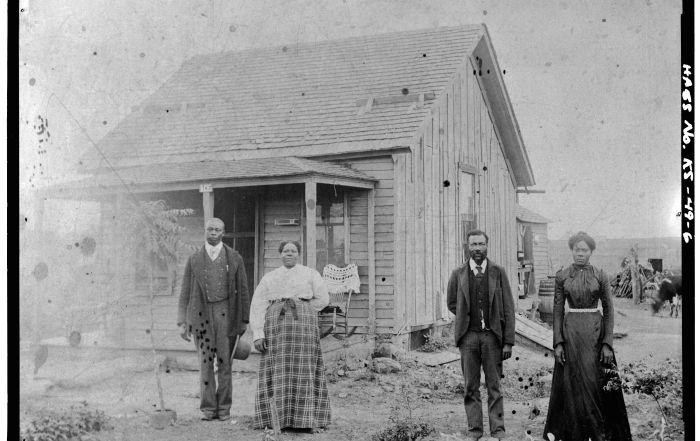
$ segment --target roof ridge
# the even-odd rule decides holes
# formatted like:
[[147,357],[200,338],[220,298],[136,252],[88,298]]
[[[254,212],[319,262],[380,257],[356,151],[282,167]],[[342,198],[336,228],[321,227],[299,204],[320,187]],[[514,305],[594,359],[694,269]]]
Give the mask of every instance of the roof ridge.
[[375,40],[384,37],[398,37],[412,35],[417,35],[430,32],[451,31],[474,31],[480,33],[485,32],[485,26],[482,22],[478,24],[473,24],[449,26],[444,26],[388,32],[373,34],[359,35],[347,37],[310,41],[302,41],[294,43],[289,43],[272,46],[249,47],[240,49],[228,50],[195,55],[185,60],[183,65],[195,59],[212,57],[227,54],[241,54],[251,52],[269,51],[271,52],[280,50],[286,52],[292,48],[312,48],[330,45],[340,42],[346,43],[355,41],[360,42],[371,40]]

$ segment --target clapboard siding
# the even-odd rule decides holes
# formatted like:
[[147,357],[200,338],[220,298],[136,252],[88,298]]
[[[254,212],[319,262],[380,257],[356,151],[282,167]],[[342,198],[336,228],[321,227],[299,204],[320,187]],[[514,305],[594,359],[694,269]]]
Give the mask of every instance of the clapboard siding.
[[[342,161],[342,164],[364,173],[378,180],[374,191],[375,232],[374,237],[375,251],[374,255],[375,267],[375,303],[377,332],[387,332],[393,329],[394,323],[394,241],[395,237],[394,194],[394,166],[391,156]],[[353,296],[351,303],[351,319],[364,318],[363,326],[367,326],[367,320],[369,307],[368,298],[368,226],[368,191],[350,191],[349,198],[350,232],[350,262],[357,264],[361,283],[361,294]]]
[[275,219],[302,219],[303,205],[303,189],[301,185],[282,188],[278,187],[272,187],[267,190],[262,205],[263,232],[262,267],[261,276],[270,272],[281,265],[278,249],[281,240],[295,240],[303,244],[302,235],[302,226],[275,226]]

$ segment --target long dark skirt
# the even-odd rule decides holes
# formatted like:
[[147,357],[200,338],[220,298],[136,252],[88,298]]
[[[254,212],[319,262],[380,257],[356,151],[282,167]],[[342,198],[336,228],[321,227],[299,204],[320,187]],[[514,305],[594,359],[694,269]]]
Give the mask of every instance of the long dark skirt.
[[317,314],[308,302],[290,299],[271,304],[266,311],[264,330],[268,346],[260,362],[257,391],[255,403],[255,416],[254,427],[259,428],[273,428],[272,410],[273,396],[280,428],[321,428],[329,425],[331,413],[321,350]]
[[603,390],[604,382],[603,366],[600,360],[601,339],[603,327],[601,314],[597,312],[576,312],[567,314],[564,319],[563,328],[565,342],[565,365],[555,363],[548,413],[543,438],[549,440],[548,434],[552,434],[555,440],[572,441],[632,441],[623,395],[620,389],[607,391]]

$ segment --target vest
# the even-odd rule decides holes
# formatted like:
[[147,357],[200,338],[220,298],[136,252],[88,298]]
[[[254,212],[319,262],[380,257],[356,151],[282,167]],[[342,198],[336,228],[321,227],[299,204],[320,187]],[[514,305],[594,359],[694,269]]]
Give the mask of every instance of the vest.
[[[488,277],[485,272],[481,275],[477,277],[471,269],[469,271],[469,287],[470,309],[470,320],[469,331],[482,331],[486,329],[490,329],[489,316],[488,281]],[[482,316],[485,324],[485,329],[482,329]]]
[[205,294],[209,303],[219,302],[228,299],[229,290],[226,257],[225,250],[222,249],[217,258],[213,262],[209,256],[205,256],[204,275],[204,284]]

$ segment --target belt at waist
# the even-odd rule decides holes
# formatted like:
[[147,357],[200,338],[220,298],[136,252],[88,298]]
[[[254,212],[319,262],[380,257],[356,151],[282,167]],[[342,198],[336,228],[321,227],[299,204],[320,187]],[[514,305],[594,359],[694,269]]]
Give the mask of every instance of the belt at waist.
[[597,312],[600,310],[596,308],[569,308],[569,311],[567,312]]
[[286,298],[281,299],[276,299],[271,302],[274,303],[284,303],[280,311],[280,317],[286,315],[287,309],[291,309],[292,314],[294,320],[298,320],[298,315],[297,313],[295,300],[307,302],[311,299]]

